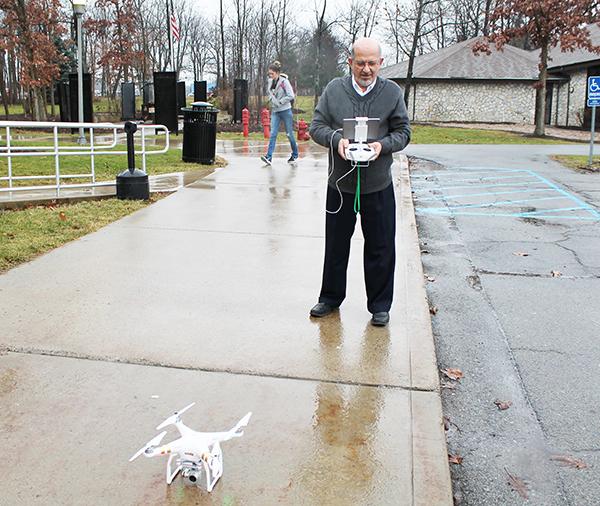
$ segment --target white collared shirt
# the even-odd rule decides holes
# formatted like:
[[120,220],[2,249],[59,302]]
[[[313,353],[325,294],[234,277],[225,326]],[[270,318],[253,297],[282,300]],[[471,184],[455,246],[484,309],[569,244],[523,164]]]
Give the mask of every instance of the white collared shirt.
[[371,84],[363,91],[363,90],[356,81],[354,77],[354,75],[352,75],[352,83],[355,90],[360,96],[364,96],[368,94],[374,87],[376,83],[377,79],[376,77]]

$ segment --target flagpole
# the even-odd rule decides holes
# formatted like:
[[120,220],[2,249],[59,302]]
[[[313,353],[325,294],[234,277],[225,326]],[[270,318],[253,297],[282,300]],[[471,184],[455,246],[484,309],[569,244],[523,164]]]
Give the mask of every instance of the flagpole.
[[173,71],[175,70],[174,64],[173,53],[173,44],[172,35],[171,20],[170,5],[170,1],[166,0],[167,27],[168,33],[168,40],[169,58],[169,62]]
[[[171,41],[171,46],[172,50],[171,54],[172,60],[172,67],[173,71],[176,71],[175,60],[175,49],[173,39],[173,26],[170,26],[170,30],[169,30]],[[175,17],[175,13],[172,0],[170,0],[171,14],[171,16]],[[169,20],[169,21],[171,25],[171,20]]]

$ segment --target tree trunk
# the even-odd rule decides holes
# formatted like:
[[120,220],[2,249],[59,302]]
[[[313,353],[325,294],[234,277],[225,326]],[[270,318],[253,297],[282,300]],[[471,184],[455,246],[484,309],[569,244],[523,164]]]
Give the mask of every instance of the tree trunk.
[[412,45],[410,53],[404,92],[404,98],[405,104],[408,108],[413,71],[416,50],[420,36],[421,24],[423,12],[423,0],[419,0],[418,4],[417,17],[415,21],[415,29],[413,35]]
[[54,119],[55,115],[55,92],[54,94],[55,88],[55,84],[54,82],[50,88],[51,106],[51,115]]
[[6,119],[8,119],[9,114],[8,101],[8,96],[7,91],[5,69],[5,54],[4,50],[0,50],[0,94],[5,112]]
[[20,95],[19,90],[19,82],[17,77],[16,62],[16,58],[13,50],[8,55],[8,77],[7,81],[9,94],[9,103],[13,104],[17,103]]
[[541,47],[540,60],[540,70],[538,87],[536,89],[536,104],[535,125],[534,136],[545,136],[545,121],[546,99],[546,85],[547,73],[548,51],[548,42],[544,41]]
[[221,60],[222,78],[221,82],[224,90],[227,86],[226,81],[226,73],[225,44],[225,40],[224,31],[225,29],[224,24],[223,1],[224,0],[220,0],[220,26],[221,48]]
[[320,83],[321,61],[321,51],[322,41],[324,29],[324,21],[327,3],[327,0],[325,0],[320,18],[318,18],[316,36],[317,36],[315,70],[316,68],[316,73],[314,83],[314,107],[316,108],[318,101],[320,93]]

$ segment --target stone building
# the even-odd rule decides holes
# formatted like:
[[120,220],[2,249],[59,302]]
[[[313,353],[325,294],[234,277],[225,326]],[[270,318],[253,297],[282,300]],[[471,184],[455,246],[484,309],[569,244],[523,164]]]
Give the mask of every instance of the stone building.
[[[600,54],[594,53],[585,49],[579,49],[572,52],[563,52],[558,48],[553,48],[550,52],[548,70],[553,80],[548,82],[546,119],[549,124],[561,126],[590,128],[591,118],[591,109],[586,107],[587,95],[587,77],[592,76],[600,76]],[[590,38],[593,46],[600,46],[600,27],[591,24],[588,28],[590,34]],[[600,113],[597,112],[596,122],[600,121]]]
[[[410,120],[428,122],[481,122],[504,123],[533,123],[535,111],[535,90],[533,86],[537,79],[538,70],[536,56],[529,52],[507,45],[501,52],[490,46],[490,55],[482,53],[473,54],[473,46],[480,39],[470,39],[422,56],[415,57],[408,109]],[[382,69],[380,74],[404,86],[408,63],[405,61]]]
[[[538,78],[539,51],[527,51],[506,45],[501,52],[490,45],[490,55],[483,53],[473,54],[473,45],[480,39],[470,39],[415,58],[408,109],[411,120],[426,122],[477,122],[535,124],[535,90],[533,86]],[[600,75],[600,55],[584,50],[564,53],[555,47],[550,54],[545,121],[550,125],[577,127],[589,127],[590,111],[586,106],[586,84],[588,75]],[[382,69],[380,74],[404,86],[408,63],[405,61]],[[600,28],[594,25],[589,27],[593,45],[600,45]]]

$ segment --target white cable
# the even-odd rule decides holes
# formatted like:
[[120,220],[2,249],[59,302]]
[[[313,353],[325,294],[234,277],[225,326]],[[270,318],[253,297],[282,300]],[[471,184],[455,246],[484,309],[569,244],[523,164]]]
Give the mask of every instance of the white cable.
[[[358,162],[351,162],[351,169],[344,174],[336,180],[335,185],[340,197],[340,205],[336,211],[329,211],[326,205],[326,213],[331,214],[337,214],[341,209],[343,205],[343,196],[341,191],[339,187],[339,182],[353,171],[355,170],[358,165]],[[328,182],[334,170],[334,162],[335,164],[333,149],[333,139],[336,133],[344,130],[341,128],[334,131],[330,139],[330,153],[329,153],[331,168],[328,174]]]

